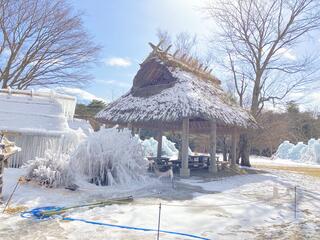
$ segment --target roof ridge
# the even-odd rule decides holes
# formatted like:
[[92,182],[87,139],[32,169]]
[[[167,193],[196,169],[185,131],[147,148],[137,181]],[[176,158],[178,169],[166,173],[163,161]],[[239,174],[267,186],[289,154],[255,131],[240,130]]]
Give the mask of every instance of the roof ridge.
[[221,82],[218,78],[211,74],[212,70],[207,66],[202,63],[201,63],[196,59],[191,56],[188,56],[188,54],[184,54],[180,57],[178,57],[178,54],[179,50],[176,50],[172,55],[169,51],[172,46],[173,45],[170,45],[164,50],[160,48],[162,41],[160,41],[157,46],[150,42],[149,43],[149,44],[153,50],[149,56],[146,60],[153,56],[156,56],[162,60],[162,61],[167,62],[175,67],[178,67],[184,70],[192,73],[203,79],[210,80],[214,83],[220,86]]

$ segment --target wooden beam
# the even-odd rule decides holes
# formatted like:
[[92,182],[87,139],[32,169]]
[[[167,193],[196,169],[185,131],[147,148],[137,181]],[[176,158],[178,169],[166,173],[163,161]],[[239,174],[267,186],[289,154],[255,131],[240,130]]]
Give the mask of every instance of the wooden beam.
[[163,132],[159,131],[157,137],[158,144],[157,149],[157,159],[159,160],[161,159],[162,147],[162,133]]
[[135,135],[134,130],[132,123],[128,123],[127,126],[128,129],[131,130],[131,135],[134,136]]
[[173,45],[169,45],[165,51],[163,52],[167,53],[168,53],[168,52],[172,46]]
[[137,128],[137,132],[139,139],[141,136],[141,128]]
[[1,204],[2,196],[3,183],[4,167],[4,157],[1,153],[0,155],[0,202]]
[[237,153],[236,155],[237,141],[237,132],[235,128],[234,128],[232,132],[231,145],[232,157],[231,162],[231,166],[235,166],[236,165],[236,161]]
[[210,121],[210,157],[210,161],[209,172],[215,173],[217,172],[216,155],[216,150],[217,134],[216,129],[217,131],[217,125],[215,120],[211,120],[213,121]]
[[[133,123],[133,126],[137,128],[149,129],[161,131],[166,132],[175,131],[182,132],[182,126],[181,122],[146,122],[144,123]],[[198,121],[190,121],[189,126],[189,133],[192,134],[204,134],[208,135],[210,131],[210,121],[200,120]],[[231,135],[233,127],[232,126],[228,126],[220,125],[217,124],[217,128],[216,130],[218,135]],[[243,131],[245,130],[244,128]]]
[[188,152],[189,144],[189,118],[184,118],[182,124],[182,137],[181,156],[181,161],[180,176],[183,177],[189,177],[190,175],[190,170],[188,166],[188,160],[189,156]]

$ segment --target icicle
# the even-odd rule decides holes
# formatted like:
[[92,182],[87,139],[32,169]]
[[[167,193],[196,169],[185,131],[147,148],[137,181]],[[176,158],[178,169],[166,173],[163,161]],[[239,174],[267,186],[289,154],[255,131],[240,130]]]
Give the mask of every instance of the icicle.
[[144,157],[144,152],[141,143],[137,137],[132,137],[131,132],[126,129],[123,131],[118,132],[116,128],[110,129],[102,129],[98,132],[96,132],[91,135],[83,142],[79,146],[71,157],[71,165],[74,170],[85,176],[90,180],[99,184],[105,185],[126,184],[130,184],[134,181],[144,180],[147,170],[147,162]]

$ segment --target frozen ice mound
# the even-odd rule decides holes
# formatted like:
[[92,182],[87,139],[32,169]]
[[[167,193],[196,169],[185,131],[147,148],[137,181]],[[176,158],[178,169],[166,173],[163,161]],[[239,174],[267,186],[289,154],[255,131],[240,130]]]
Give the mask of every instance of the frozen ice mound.
[[305,152],[301,157],[301,161],[303,162],[320,164],[320,140],[310,139],[308,142],[308,144],[307,148]]
[[[178,156],[179,151],[178,150],[175,145],[175,143],[169,140],[168,140],[166,136],[163,136],[162,139],[162,156],[171,157]],[[141,142],[145,152],[145,155],[149,157],[153,157],[157,156],[157,153],[158,141],[151,137],[151,138],[143,140]]]
[[316,164],[320,164],[320,139],[317,140],[313,138],[309,140],[307,145],[301,142],[296,143],[298,144],[293,144],[288,141],[285,141],[279,145],[278,149],[275,155],[279,158],[285,159],[289,159],[300,162]]
[[289,153],[292,148],[295,145],[293,144],[288,141],[284,141],[284,142],[280,144],[276,153],[276,156],[283,159],[288,159]]
[[288,154],[288,158],[294,160],[299,160],[304,153],[305,153],[307,149],[307,145],[303,144],[303,142],[298,142],[297,144],[292,146],[293,147],[289,150]]

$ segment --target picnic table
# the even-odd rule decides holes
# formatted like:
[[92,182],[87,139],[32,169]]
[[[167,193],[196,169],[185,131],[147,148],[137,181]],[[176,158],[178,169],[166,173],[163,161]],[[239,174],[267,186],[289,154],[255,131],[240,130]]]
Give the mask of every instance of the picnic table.
[[[189,157],[188,164],[190,169],[207,169],[210,165],[210,155],[208,154],[195,154],[193,155],[189,155]],[[163,156],[159,159],[156,157],[148,157],[149,162],[151,163],[150,168],[151,169],[152,168],[152,164],[157,164],[160,168],[163,167],[172,167],[174,171],[175,170],[179,170],[181,167],[181,159],[171,159],[168,157]],[[219,160],[219,156],[216,156],[216,162],[218,170],[220,170],[224,169],[229,165],[229,161],[221,161]]]
[[[190,169],[204,168],[208,168],[210,165],[210,156],[207,154],[198,154],[196,155],[189,155],[188,164]],[[175,160],[170,160],[171,163],[174,168],[180,168],[181,166],[181,160],[179,159],[173,159]],[[219,158],[220,157],[216,157],[217,162]]]

